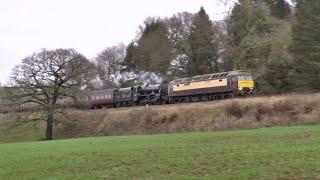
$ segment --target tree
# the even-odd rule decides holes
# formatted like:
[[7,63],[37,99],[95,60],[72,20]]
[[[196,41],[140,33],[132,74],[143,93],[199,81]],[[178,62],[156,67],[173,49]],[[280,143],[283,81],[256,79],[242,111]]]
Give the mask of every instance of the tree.
[[124,67],[123,72],[126,72],[129,76],[133,75],[137,77],[137,75],[146,73],[147,74],[154,73],[158,76],[165,77],[163,78],[167,79],[168,70],[172,56],[172,48],[168,38],[168,34],[167,27],[163,20],[156,18],[147,18],[144,23],[144,26],[140,26],[140,31],[136,40],[130,43],[126,51],[127,51],[126,56],[123,63]]
[[192,54],[189,42],[188,43],[188,38],[191,32],[191,29],[193,24],[193,20],[195,15],[188,12],[181,12],[183,13],[178,13],[176,14],[172,17],[165,20],[166,23],[168,28],[168,34],[169,40],[172,45],[173,49],[173,58],[170,63],[170,71],[172,78],[177,77],[184,77],[188,76],[187,67],[188,60],[192,58]]
[[218,60],[219,56],[219,37],[220,33],[217,24],[212,23],[208,16],[203,7],[201,7],[198,13],[194,14],[194,15],[186,12],[175,15],[171,18],[167,20],[169,35],[169,39],[172,44],[174,48],[174,60],[170,63],[174,73],[178,72],[177,76],[190,76],[220,71],[219,66]]
[[121,77],[121,72],[125,56],[126,50],[126,48],[124,44],[119,44],[119,45],[106,48],[101,52],[98,55],[96,59],[98,72],[99,76],[102,81],[103,87],[101,87],[105,89],[108,88],[112,88],[117,86]]
[[228,37],[229,35],[228,44],[229,42],[228,48],[225,53],[225,57],[230,59],[224,59],[227,61],[232,61],[233,69],[244,69],[251,70],[256,77],[262,74],[263,68],[260,67],[267,63],[268,57],[271,49],[271,40],[270,35],[273,25],[270,19],[270,14],[269,9],[264,2],[260,1],[244,0],[240,0],[238,4],[235,5],[230,16],[228,20],[227,27]]
[[188,38],[188,41],[190,45],[192,56],[188,61],[187,70],[188,68],[189,75],[194,75],[210,73],[219,71],[218,62],[218,43],[215,38],[215,30],[212,23],[203,7],[201,7],[199,12],[196,15],[193,21],[190,34]]
[[57,107],[57,103],[59,99],[70,95],[70,90],[73,88],[82,86],[85,84],[90,72],[91,63],[82,55],[72,49],[65,49],[47,50],[45,49],[38,53],[35,53],[23,59],[21,64],[17,65],[13,70],[11,78],[12,85],[20,90],[16,97],[18,101],[17,103],[23,103],[32,102],[40,105],[46,113],[47,117],[46,120],[46,131],[45,136],[47,140],[53,140],[54,112]]
[[292,90],[292,86],[290,84],[290,80],[289,75],[292,68],[292,56],[289,51],[288,48],[291,42],[291,22],[283,19],[273,19],[273,23],[277,25],[272,28],[272,32],[270,35],[270,42],[271,48],[270,52],[268,56],[268,60],[266,64],[261,66],[261,68],[265,69],[261,76],[255,80],[259,83],[259,91],[263,93],[282,93],[287,92]]
[[283,19],[289,16],[291,13],[290,5],[284,0],[265,0],[265,1],[268,5],[270,7],[270,11],[271,15],[277,18]]
[[293,77],[295,88],[300,89],[305,89],[310,90],[314,89],[319,90],[320,88],[319,78],[320,76],[320,24],[320,1],[314,0],[298,0],[296,8],[296,20],[292,28],[292,44],[290,50],[293,55],[294,59],[294,69],[292,79]]
[[[135,46],[135,50],[133,54],[132,60],[138,70],[143,71],[151,71],[163,76],[166,76],[172,55],[172,48],[168,38],[168,34],[166,24],[162,20],[155,18],[148,18],[145,22],[145,27],[141,31],[141,35]],[[131,53],[126,55],[132,55]]]
[[135,61],[137,61],[135,56],[136,50],[136,45],[135,47],[134,42],[132,42],[127,46],[124,61],[122,63],[122,67],[123,65],[122,71],[128,71],[128,72],[132,71],[136,71]]

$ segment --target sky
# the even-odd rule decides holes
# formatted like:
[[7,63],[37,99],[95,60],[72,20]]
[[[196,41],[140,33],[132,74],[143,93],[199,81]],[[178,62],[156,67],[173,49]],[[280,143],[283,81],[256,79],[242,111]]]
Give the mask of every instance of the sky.
[[170,17],[176,13],[186,11],[195,13],[203,6],[212,20],[220,20],[224,18],[236,0],[33,0],[32,0],[0,0],[0,81],[2,85],[7,83],[13,67],[21,62],[21,59],[35,52],[39,52],[41,49],[72,48],[86,56],[87,58],[92,59],[104,48],[122,43],[127,44],[135,38],[139,25],[142,24],[146,17]]

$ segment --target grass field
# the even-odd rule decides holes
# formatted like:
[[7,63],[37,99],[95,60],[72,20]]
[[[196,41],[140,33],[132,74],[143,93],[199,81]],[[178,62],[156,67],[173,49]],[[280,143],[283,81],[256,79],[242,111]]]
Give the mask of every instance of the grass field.
[[215,178],[264,179],[284,178],[289,179],[320,179],[320,125],[282,127],[235,131],[167,134],[159,135],[102,137],[36,142],[0,144],[0,179],[41,179],[45,178],[54,179],[160,179],[196,179],[200,178],[209,179]]

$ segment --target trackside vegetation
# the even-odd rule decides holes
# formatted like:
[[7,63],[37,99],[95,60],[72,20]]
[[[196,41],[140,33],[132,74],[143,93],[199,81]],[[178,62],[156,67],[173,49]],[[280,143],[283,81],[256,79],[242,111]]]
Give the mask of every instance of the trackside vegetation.
[[98,137],[63,140],[36,142],[0,144],[0,179],[41,179],[45,178],[60,179],[166,179],[195,179],[199,178],[212,179],[238,178],[243,179],[302,179],[315,179],[320,178],[320,125],[281,127],[247,130],[216,132],[188,133],[153,135]]

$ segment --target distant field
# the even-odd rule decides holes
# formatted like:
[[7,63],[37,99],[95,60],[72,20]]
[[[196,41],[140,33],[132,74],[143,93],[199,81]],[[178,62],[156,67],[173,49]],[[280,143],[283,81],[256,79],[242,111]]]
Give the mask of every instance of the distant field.
[[41,179],[45,178],[68,179],[126,179],[130,178],[143,179],[186,179],[203,178],[210,179],[214,178],[221,179],[229,178],[254,179],[273,179],[277,178],[286,179],[320,179],[320,125],[266,128],[251,130],[230,131],[220,132],[190,133],[167,134],[159,135],[102,137],[62,140],[47,142],[40,142],[18,143],[0,144],[0,179]]

